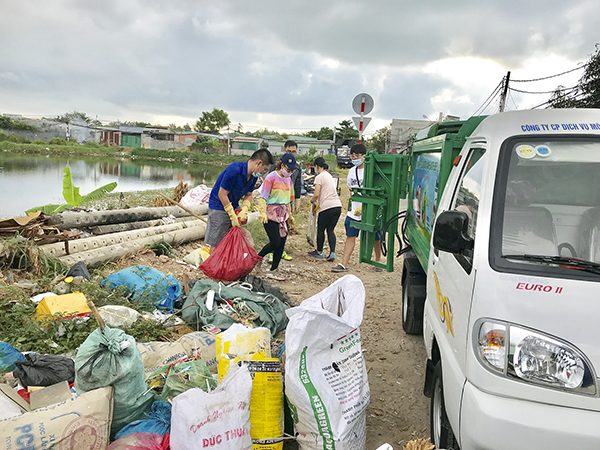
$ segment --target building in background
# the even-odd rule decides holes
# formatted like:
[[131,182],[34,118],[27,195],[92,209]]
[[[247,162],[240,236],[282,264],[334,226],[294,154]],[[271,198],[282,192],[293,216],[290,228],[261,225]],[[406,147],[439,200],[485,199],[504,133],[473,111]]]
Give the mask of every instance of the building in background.
[[[283,151],[285,140],[270,139],[268,136],[264,138],[259,138],[244,136],[236,136],[231,139],[231,154],[236,155],[251,156],[253,152],[262,147],[266,147],[274,155],[281,155]],[[293,140],[298,143],[298,155],[308,155],[312,145],[316,148],[316,155],[325,155],[333,152],[333,141],[329,140],[320,140],[303,136],[289,136],[289,140]]]
[[390,139],[388,148],[386,149],[386,153],[390,154],[402,154],[407,152],[415,134],[419,131],[439,122],[448,122],[460,120],[460,116],[444,115],[441,112],[437,121],[425,120],[393,119],[391,124]]

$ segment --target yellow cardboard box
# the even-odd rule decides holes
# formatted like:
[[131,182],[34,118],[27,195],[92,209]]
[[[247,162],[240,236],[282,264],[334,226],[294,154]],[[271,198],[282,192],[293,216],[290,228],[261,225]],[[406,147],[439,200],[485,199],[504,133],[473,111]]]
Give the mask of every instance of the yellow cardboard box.
[[52,315],[60,313],[65,317],[82,316],[90,313],[91,311],[87,305],[87,300],[84,294],[80,292],[75,292],[75,293],[46,297],[38,304],[34,317],[37,317],[37,320],[41,321],[48,320],[47,315]]

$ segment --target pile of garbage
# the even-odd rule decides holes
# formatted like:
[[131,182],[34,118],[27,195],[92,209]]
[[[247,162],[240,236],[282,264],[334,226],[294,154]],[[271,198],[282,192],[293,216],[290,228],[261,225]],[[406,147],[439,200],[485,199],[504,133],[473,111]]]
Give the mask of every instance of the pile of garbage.
[[[78,261],[65,276],[51,281],[52,290],[16,300],[12,297],[17,291],[6,277],[0,284],[0,315],[13,322],[11,333],[0,333],[0,439],[8,448],[137,449],[231,449],[282,450],[284,442],[296,440],[301,448],[364,448],[366,433],[366,411],[370,395],[359,330],[363,315],[365,292],[361,280],[350,274],[294,307],[285,292],[250,274],[232,283],[203,278],[181,281],[152,267],[139,265],[122,269],[100,280],[91,276],[87,266]],[[20,330],[41,336],[36,342],[26,337]],[[196,264],[207,256],[198,250]]]

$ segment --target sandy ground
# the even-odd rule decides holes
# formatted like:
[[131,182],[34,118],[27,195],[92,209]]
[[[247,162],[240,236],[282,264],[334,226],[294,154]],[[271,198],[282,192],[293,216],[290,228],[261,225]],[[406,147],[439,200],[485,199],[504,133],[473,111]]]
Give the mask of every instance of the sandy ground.
[[[367,412],[367,450],[372,450],[387,442],[397,449],[402,449],[410,439],[429,437],[429,400],[422,394],[425,370],[426,354],[421,336],[409,336],[403,332],[401,324],[401,258],[395,261],[396,272],[375,272],[372,266],[358,263],[358,247],[351,259],[350,272],[360,278],[366,289],[366,304],[363,322],[360,328],[371,392],[371,402]],[[306,243],[305,232],[291,237],[288,247],[293,253],[293,261],[284,261],[280,267],[283,273],[289,273],[291,280],[283,282],[275,282],[290,294],[291,298],[298,302],[320,291],[345,274],[331,273],[330,268],[336,264],[306,256],[307,251],[311,249]],[[338,225],[337,231],[339,250],[335,253],[341,255],[344,241],[343,226]]]
[[[395,264],[396,272],[374,272],[372,265],[358,264],[358,247],[351,258],[350,272],[361,279],[366,288],[366,306],[361,331],[363,347],[367,365],[371,396],[371,402],[367,412],[367,450],[372,450],[387,442],[397,449],[402,449],[410,439],[429,437],[429,401],[422,393],[426,356],[421,336],[408,336],[401,329],[401,259],[397,259]],[[336,264],[307,256],[310,248],[306,239],[306,227],[299,226],[299,233],[289,237],[285,250],[294,257],[292,261],[281,261],[280,270],[288,279],[283,282],[267,280],[288,293],[296,304],[320,291],[345,274],[334,273],[329,270]],[[190,279],[205,277],[201,271],[176,261],[203,243],[198,242],[176,249],[176,257],[157,256],[150,250],[124,258],[119,263],[120,268],[135,264],[143,264],[155,267],[182,280],[185,273]],[[338,237],[337,255],[340,261],[345,238],[342,218],[335,232]]]

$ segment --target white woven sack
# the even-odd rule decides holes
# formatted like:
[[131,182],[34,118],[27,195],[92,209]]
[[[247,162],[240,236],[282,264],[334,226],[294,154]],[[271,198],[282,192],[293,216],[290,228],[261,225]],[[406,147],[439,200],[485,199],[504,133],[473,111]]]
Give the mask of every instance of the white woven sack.
[[365,448],[366,432],[366,411],[370,398],[370,393],[364,358],[362,352],[359,326],[362,322],[365,298],[365,289],[360,279],[352,275],[346,275],[319,293],[303,301],[300,306],[287,310],[286,314],[290,320],[286,330],[285,392],[289,402],[298,435],[298,443],[302,450],[320,450],[328,448],[339,450],[361,450]]
[[252,378],[246,366],[240,367],[236,365],[232,367],[220,385],[213,392],[207,393],[198,388],[191,389],[179,395],[173,399],[171,422],[170,450],[193,450],[207,448],[214,450],[252,450],[252,441],[250,435],[250,412],[249,408],[252,386]]

